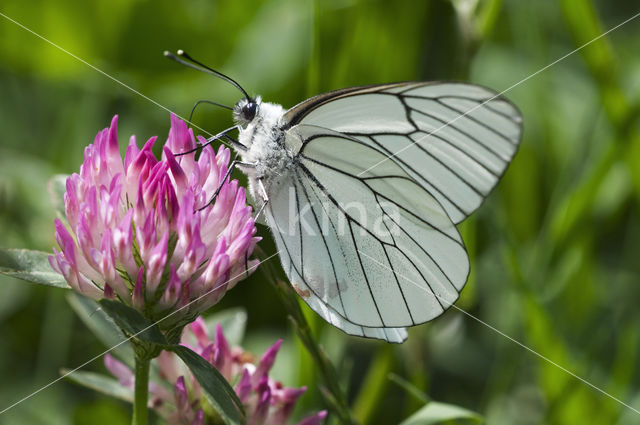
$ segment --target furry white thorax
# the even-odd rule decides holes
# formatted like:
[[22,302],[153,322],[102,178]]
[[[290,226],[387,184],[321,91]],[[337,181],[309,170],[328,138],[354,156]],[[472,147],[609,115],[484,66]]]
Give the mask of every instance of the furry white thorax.
[[270,103],[261,103],[258,97],[258,108],[255,118],[244,128],[239,131],[238,142],[247,147],[247,151],[239,151],[242,161],[248,163],[255,164],[255,168],[245,170],[250,177],[259,178],[268,181],[290,168],[295,154],[286,149],[284,142],[284,132],[281,128],[281,120],[285,111],[281,105]]
[[270,187],[274,189],[278,186],[282,177],[286,178],[293,165],[295,153],[286,148],[284,143],[285,133],[282,129],[282,119],[285,112],[284,108],[278,104],[261,102],[261,98],[257,98],[258,108],[254,119],[239,131],[238,141],[248,149],[238,151],[243,162],[254,165],[250,167],[240,167],[249,179],[249,192],[257,206],[261,205],[264,197],[258,187],[258,180],[262,180],[265,187]]

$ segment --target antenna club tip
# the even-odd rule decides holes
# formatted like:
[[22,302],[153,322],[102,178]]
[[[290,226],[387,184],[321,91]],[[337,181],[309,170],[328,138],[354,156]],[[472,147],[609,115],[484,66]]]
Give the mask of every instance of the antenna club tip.
[[171,52],[167,51],[169,50],[164,50],[163,53],[164,56],[167,57],[171,55]]
[[180,57],[181,56],[185,55],[185,51],[181,49],[179,49],[178,51],[177,49],[177,53]]

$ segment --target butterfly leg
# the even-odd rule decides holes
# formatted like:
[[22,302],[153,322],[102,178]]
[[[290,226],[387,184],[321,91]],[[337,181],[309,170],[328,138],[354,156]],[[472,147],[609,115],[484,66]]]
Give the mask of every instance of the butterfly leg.
[[[239,128],[235,125],[228,128],[211,137],[207,138],[205,143],[199,144],[195,147],[186,151],[175,153],[172,154],[177,157],[190,154],[196,152],[200,150],[206,146],[210,145],[213,141],[228,137],[226,133],[228,133]],[[234,148],[236,148],[239,150],[246,150],[246,146],[238,142],[237,145],[233,143],[234,139],[229,137],[229,138],[232,142]]]
[[[254,223],[257,222],[260,216],[263,212],[266,206],[269,201],[267,193],[261,178],[257,179],[258,188],[258,192],[261,197],[263,202],[258,211],[254,217]],[[245,252],[245,266],[246,274],[245,278],[249,276],[249,254]]]
[[237,151],[239,150],[242,151],[247,151],[248,149],[245,145],[241,143],[236,139],[232,137],[227,134],[226,133],[223,137],[228,140]]
[[[201,99],[195,102],[194,106],[192,108],[188,121],[187,121],[190,127],[193,126],[192,119],[196,109],[199,105],[203,103],[221,107],[226,109],[233,110],[233,108],[219,103],[208,100]],[[234,138],[225,133],[221,136],[228,140],[232,144],[235,149],[245,151],[247,150],[247,147]]]
[[263,212],[265,208],[269,201],[266,191],[263,184],[262,179],[258,179],[258,191],[262,198],[263,203],[262,204],[259,209],[254,218],[254,221],[257,221],[260,216]]
[[201,210],[207,207],[213,203],[220,192],[222,188],[227,181],[234,168],[238,167],[239,168],[255,168],[255,164],[244,162],[234,159],[231,163],[219,186],[218,187],[205,205],[197,210]]

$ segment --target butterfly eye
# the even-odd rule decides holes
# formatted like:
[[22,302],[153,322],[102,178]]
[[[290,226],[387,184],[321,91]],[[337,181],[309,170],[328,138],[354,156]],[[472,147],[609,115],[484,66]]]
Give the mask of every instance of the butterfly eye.
[[251,101],[242,107],[241,113],[243,120],[246,120],[246,122],[251,122],[254,118],[256,114],[257,110],[257,103],[253,101]]

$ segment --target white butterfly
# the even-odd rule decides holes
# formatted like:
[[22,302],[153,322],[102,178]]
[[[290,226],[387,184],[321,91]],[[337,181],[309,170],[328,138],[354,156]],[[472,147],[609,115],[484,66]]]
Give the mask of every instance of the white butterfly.
[[[310,307],[327,321],[348,334],[399,342],[407,338],[406,327],[424,323],[440,315],[456,301],[468,277],[469,263],[464,244],[455,226],[478,208],[504,172],[517,150],[522,131],[520,113],[515,106],[492,91],[476,85],[450,82],[409,82],[343,89],[315,96],[285,111],[282,106],[250,97],[234,80],[221,76],[242,90],[246,96],[232,108],[239,133],[236,146],[242,161],[237,164],[249,178],[251,194],[258,202],[275,239],[284,270],[295,289]],[[179,51],[198,65],[203,65]]]

